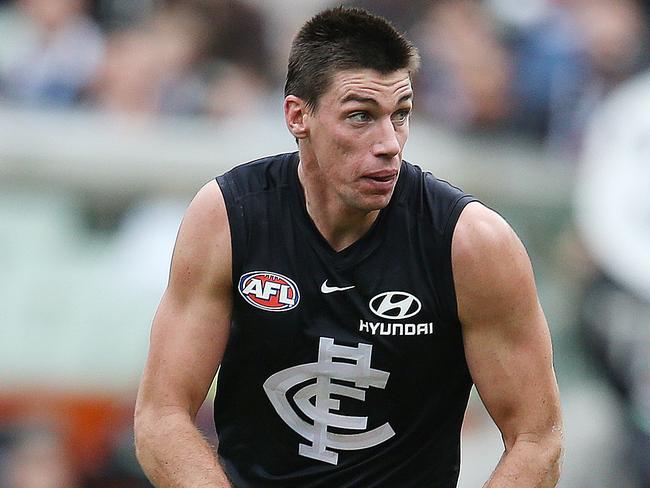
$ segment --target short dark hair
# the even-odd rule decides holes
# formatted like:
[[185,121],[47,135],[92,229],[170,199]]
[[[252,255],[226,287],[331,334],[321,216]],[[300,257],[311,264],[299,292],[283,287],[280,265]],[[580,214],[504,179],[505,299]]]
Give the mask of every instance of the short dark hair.
[[293,95],[303,99],[311,110],[316,109],[321,96],[328,88],[332,78],[336,72],[349,69],[372,69],[385,74],[406,68],[412,75],[419,67],[419,55],[416,47],[399,32],[385,19],[358,8],[340,7],[324,10],[305,23],[294,39],[290,51],[284,95]]

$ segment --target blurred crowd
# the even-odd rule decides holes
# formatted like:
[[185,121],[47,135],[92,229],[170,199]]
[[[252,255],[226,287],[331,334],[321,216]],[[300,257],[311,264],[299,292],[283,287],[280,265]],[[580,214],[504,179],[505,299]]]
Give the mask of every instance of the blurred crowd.
[[[245,116],[279,105],[289,41],[307,9],[290,2],[249,0],[0,0],[0,99],[1,103],[46,107],[83,107],[121,114],[230,116]],[[417,87],[416,112],[452,130],[514,132],[572,154],[579,143],[586,119],[597,104],[614,87],[647,66],[648,0],[533,0],[518,2],[511,0],[357,0],[346,3],[367,8],[390,19],[420,47],[423,70],[415,80]],[[313,2],[313,10],[334,3],[322,0]]]
[[264,19],[257,9],[240,1],[200,0],[157,2],[144,0],[128,2],[113,0],[17,0],[6,3],[0,14],[0,31],[4,40],[0,49],[0,95],[4,101],[28,106],[87,107],[111,112],[126,113],[227,116],[250,111],[266,93],[271,77]]

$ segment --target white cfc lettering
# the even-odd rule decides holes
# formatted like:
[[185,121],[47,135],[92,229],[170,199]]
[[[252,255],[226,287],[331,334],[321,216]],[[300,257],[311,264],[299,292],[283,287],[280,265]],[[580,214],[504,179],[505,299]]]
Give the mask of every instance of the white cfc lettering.
[[[372,344],[359,344],[356,348],[334,344],[334,339],[324,337],[319,340],[318,361],[288,368],[273,375],[266,380],[263,387],[275,410],[286,424],[305,439],[309,443],[300,443],[298,447],[299,455],[335,465],[338,463],[338,454],[330,449],[349,450],[358,450],[372,447],[384,442],[396,434],[388,422],[371,430],[367,430],[368,417],[342,415],[340,411],[340,400],[332,397],[333,394],[365,402],[365,391],[370,387],[385,389],[390,373],[371,368]],[[293,402],[303,415],[299,415],[287,398],[288,391],[302,383],[306,383],[293,394]],[[352,433],[334,433],[329,431],[330,427],[354,432]],[[341,380],[354,384],[354,387],[331,382],[334,380]],[[303,420],[304,415],[312,420],[313,424]],[[346,360],[346,362],[334,361],[334,358]]]
[[268,281],[262,283],[262,281],[258,279],[252,279],[241,292],[246,295],[250,294],[258,298],[265,300],[269,300],[271,296],[276,296],[279,292],[278,301],[279,303],[287,305],[293,305],[295,302],[295,297],[289,297],[288,293],[291,288],[285,284]]

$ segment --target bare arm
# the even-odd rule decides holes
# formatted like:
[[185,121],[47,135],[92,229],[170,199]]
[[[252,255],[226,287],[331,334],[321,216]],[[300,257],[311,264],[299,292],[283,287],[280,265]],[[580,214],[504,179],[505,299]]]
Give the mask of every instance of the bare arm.
[[452,259],[460,320],[462,324],[465,352],[472,377],[483,402],[502,434],[506,451],[484,488],[538,488],[555,487],[559,478],[563,439],[559,395],[552,363],[551,342],[547,324],[537,296],[531,265],[523,245],[511,229],[497,214],[477,203],[472,203],[465,208],[455,230],[452,246]]
[[179,232],[172,261],[169,283],[153,321],[149,352],[138,394],[135,415],[135,436],[137,457],[148,477],[158,488],[226,488],[231,486],[218,461],[213,449],[203,437],[194,424],[195,415],[202,404],[222,358],[228,337],[231,308],[231,251],[229,227],[223,198],[216,182],[212,181],[202,188],[189,206]]

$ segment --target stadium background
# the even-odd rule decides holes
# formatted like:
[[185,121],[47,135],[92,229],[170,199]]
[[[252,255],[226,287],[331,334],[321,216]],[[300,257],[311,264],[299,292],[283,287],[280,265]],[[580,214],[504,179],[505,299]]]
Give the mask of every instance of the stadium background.
[[[163,290],[176,231],[186,205],[200,185],[236,164],[267,154],[295,149],[282,119],[281,94],[288,46],[297,26],[329,1],[247,0],[0,0],[0,486],[8,488],[124,488],[148,486],[134,460],[131,424],[133,403],[146,352],[151,318]],[[650,78],[648,74],[648,3],[638,0],[438,0],[351,1],[392,19],[420,47],[424,67],[415,80],[416,106],[406,158],[471,192],[507,217],[529,249],[552,334],[566,424],[567,450],[561,487],[650,487],[650,197]],[[464,429],[460,488],[480,486],[501,455],[500,437],[474,394]],[[213,438],[209,400],[198,417],[201,428]]]

